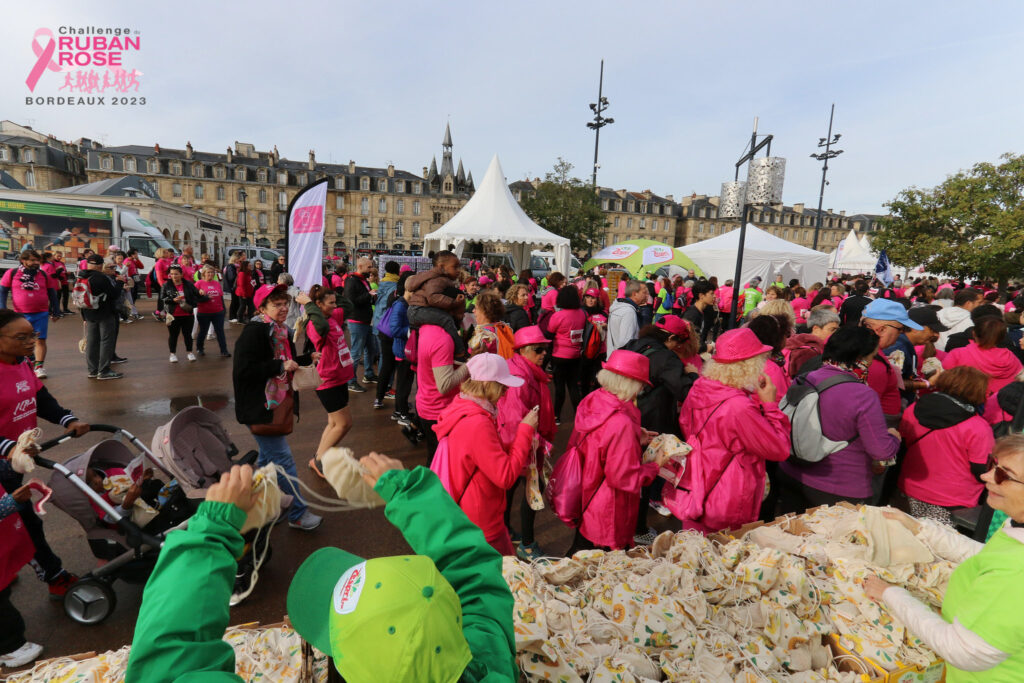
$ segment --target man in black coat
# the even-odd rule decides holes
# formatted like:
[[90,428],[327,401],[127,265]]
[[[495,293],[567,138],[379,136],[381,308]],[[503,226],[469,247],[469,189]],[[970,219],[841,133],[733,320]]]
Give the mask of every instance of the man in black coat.
[[[351,310],[345,308],[345,317],[351,340],[350,349],[355,366],[362,362],[364,369],[363,383],[377,383],[377,378],[373,366],[375,336],[372,331],[373,302],[375,293],[370,288],[368,277],[373,264],[372,260],[364,257],[357,261],[355,270],[345,280],[343,292],[352,305]],[[361,392],[365,391],[354,376],[349,385],[349,391]]]
[[116,310],[116,305],[124,288],[125,278],[121,276],[110,276],[103,272],[103,258],[97,254],[92,254],[87,259],[88,274],[86,276],[92,297],[99,302],[97,308],[82,308],[82,314],[86,324],[86,357],[89,377],[101,380],[120,379],[124,374],[110,370],[111,361],[115,358],[115,349],[119,322]]

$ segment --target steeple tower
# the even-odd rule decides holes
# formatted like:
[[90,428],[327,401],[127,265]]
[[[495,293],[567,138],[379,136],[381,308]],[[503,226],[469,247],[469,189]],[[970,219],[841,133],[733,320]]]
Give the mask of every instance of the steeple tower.
[[453,145],[450,132],[450,125],[446,124],[444,139],[442,143],[443,153],[442,163],[440,173],[442,180],[450,176],[453,181],[455,180],[455,172],[453,163],[452,150]]

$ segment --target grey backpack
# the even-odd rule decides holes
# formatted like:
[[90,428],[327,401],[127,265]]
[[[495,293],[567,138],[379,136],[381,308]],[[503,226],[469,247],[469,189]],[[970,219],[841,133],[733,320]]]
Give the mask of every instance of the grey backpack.
[[791,424],[791,455],[800,460],[807,462],[819,462],[829,455],[845,448],[850,444],[846,441],[834,441],[826,437],[822,432],[819,395],[835,386],[845,383],[856,383],[860,381],[846,374],[838,374],[815,385],[809,382],[806,376],[797,376],[779,405],[780,410],[789,417]]

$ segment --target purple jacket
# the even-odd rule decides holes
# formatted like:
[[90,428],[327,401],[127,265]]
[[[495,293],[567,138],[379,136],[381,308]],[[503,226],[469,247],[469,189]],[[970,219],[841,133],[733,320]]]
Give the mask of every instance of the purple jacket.
[[[901,440],[888,433],[878,394],[865,383],[843,383],[827,390],[819,397],[823,434],[831,440],[850,442],[847,447],[828,456],[816,464],[790,459],[779,466],[784,472],[808,487],[848,498],[870,498],[872,494],[872,482],[871,460],[886,460],[895,456]],[[808,379],[813,385],[844,371],[827,365],[808,374]]]

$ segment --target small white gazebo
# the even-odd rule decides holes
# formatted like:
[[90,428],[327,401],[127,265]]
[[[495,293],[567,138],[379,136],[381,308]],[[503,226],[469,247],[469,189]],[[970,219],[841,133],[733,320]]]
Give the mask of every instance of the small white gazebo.
[[514,267],[517,272],[530,266],[530,251],[552,245],[555,256],[555,266],[558,271],[567,273],[570,266],[570,240],[550,232],[533,222],[525,213],[509,191],[498,157],[494,155],[485,176],[473,196],[461,210],[439,229],[424,236],[423,253],[440,250],[452,244],[460,258],[467,242],[486,242],[505,243],[510,245]]
[[855,231],[851,229],[836,251],[830,266],[832,270],[851,273],[868,272],[873,272],[878,259],[877,255],[871,253],[868,246],[857,236]]

